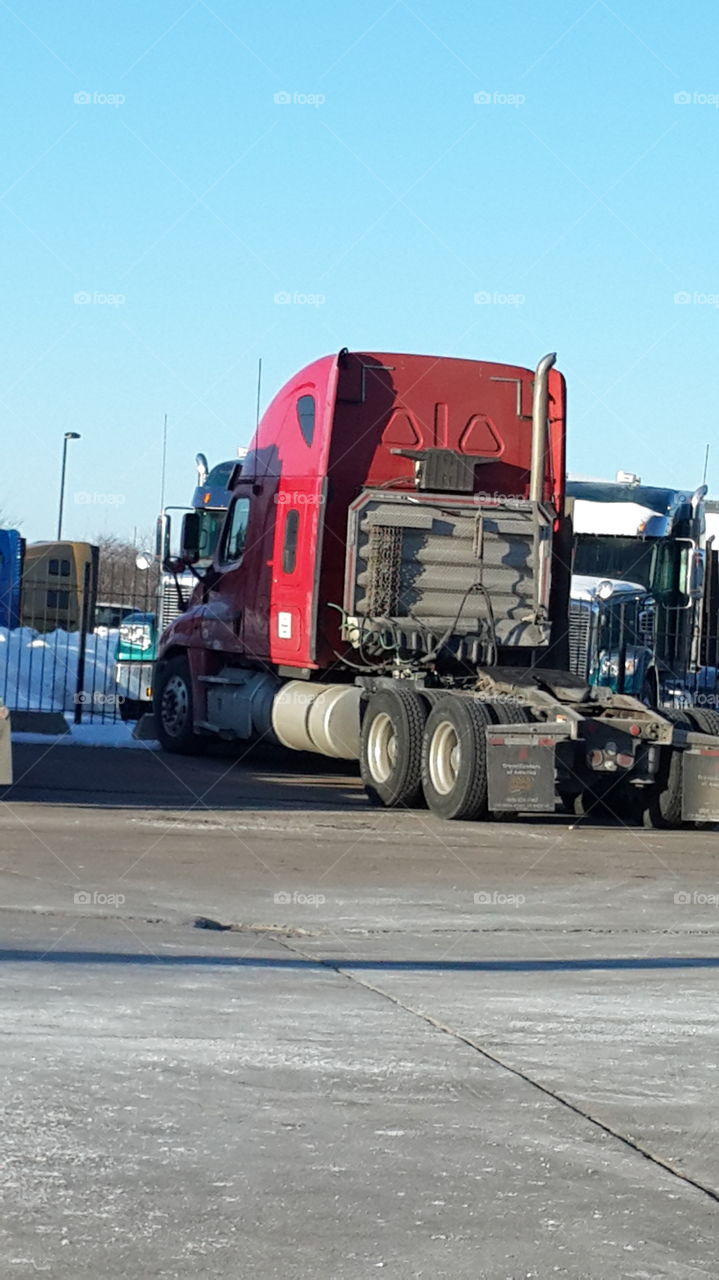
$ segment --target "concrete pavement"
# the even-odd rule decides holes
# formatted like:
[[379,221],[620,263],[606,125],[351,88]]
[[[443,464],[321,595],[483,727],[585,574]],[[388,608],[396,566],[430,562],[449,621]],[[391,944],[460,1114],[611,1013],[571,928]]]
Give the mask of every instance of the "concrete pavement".
[[7,1153],[0,1252],[7,1275],[105,1276],[422,1277],[538,1278],[714,1277],[719,1187],[716,1080],[719,1063],[715,1010],[719,962],[716,836],[708,832],[647,833],[566,823],[439,824],[427,814],[370,810],[352,775],[311,760],[168,760],[153,753],[27,746],[16,752],[16,784],[0,810],[0,879],[3,896],[0,991],[5,1036],[0,1056]]

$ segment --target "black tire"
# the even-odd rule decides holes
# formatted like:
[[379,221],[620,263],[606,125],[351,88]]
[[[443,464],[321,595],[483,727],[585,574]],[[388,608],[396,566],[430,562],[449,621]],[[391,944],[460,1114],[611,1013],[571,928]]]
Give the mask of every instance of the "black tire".
[[562,791],[558,791],[559,808],[560,812],[568,816],[576,816],[577,803],[580,798],[581,793]]
[[146,712],[151,710],[151,704],[140,700],[127,699],[125,698],[119,703],[120,717],[123,722],[127,722],[138,721]]
[[698,732],[705,733],[714,736],[719,736],[719,711],[709,708],[692,708],[687,711],[688,717],[693,723]]
[[530,718],[526,709],[517,703],[507,700],[493,700],[487,703],[490,710],[495,724],[518,724],[529,723]]
[[200,754],[205,741],[193,732],[193,708],[192,685],[188,660],[183,654],[157,666],[153,703],[158,738],[164,750],[179,754]]
[[395,689],[383,689],[371,695],[362,722],[360,754],[360,769],[366,792],[371,803],[388,807],[420,807],[423,803],[421,764],[423,732],[428,712],[427,702],[413,690],[399,687]]
[[[698,732],[719,737],[719,711],[711,708],[699,708],[691,707],[686,713],[692,724]],[[708,821],[698,821],[693,823],[695,829],[703,831],[719,831],[719,823]]]
[[486,727],[494,721],[491,712],[486,703],[470,698],[449,695],[439,699],[427,717],[422,750],[422,779],[425,798],[430,809],[437,816],[450,820],[475,820],[488,815],[487,799],[488,787],[487,770]]
[[[662,752],[663,757],[656,782],[650,787],[643,789],[639,797],[641,824],[648,829],[674,829],[682,827],[683,754],[680,750],[664,748]],[[661,714],[677,726],[690,730],[694,727],[687,715],[683,712],[664,710]]]
[[639,696],[639,700],[651,709],[657,709],[659,704],[658,691],[658,682],[656,674],[652,669],[645,676]]

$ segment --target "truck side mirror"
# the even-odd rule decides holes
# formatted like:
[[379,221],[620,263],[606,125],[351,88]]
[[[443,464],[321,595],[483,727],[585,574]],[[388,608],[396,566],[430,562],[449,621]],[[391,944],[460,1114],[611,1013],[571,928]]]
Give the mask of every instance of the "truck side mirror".
[[200,539],[201,533],[200,514],[195,511],[185,513],[183,518],[181,536],[180,558],[186,566],[195,565],[200,558]]
[[692,553],[690,568],[689,593],[690,599],[695,600],[702,600],[704,593],[704,575],[705,571],[704,558],[701,552],[697,550]]

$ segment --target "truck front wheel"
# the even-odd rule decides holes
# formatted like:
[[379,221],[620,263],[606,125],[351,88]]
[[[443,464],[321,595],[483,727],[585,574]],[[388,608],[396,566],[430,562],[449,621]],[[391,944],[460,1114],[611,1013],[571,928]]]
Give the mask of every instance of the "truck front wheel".
[[488,794],[486,728],[494,719],[486,704],[474,699],[450,695],[439,699],[430,712],[425,729],[422,759],[422,776],[425,799],[431,811],[439,817],[452,820],[487,818],[488,812],[487,798]]
[[422,801],[421,759],[422,737],[427,714],[426,701],[412,689],[382,689],[371,696],[363,719],[360,752],[360,768],[367,795],[372,803],[389,807],[417,807]]
[[186,656],[180,655],[163,664],[158,670],[154,695],[154,710],[158,739],[165,750],[175,753],[190,754],[200,752],[203,740],[193,732],[193,708],[192,685],[189,666]]

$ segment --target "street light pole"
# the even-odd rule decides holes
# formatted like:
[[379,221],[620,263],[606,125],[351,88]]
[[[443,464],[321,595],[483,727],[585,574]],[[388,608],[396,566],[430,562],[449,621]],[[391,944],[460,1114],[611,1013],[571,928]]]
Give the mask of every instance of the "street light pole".
[[66,470],[67,444],[69,440],[77,440],[81,438],[80,434],[75,432],[66,432],[64,436],[63,445],[61,475],[58,520],[57,542],[61,541],[62,535],[62,528],[64,501],[64,497]]

